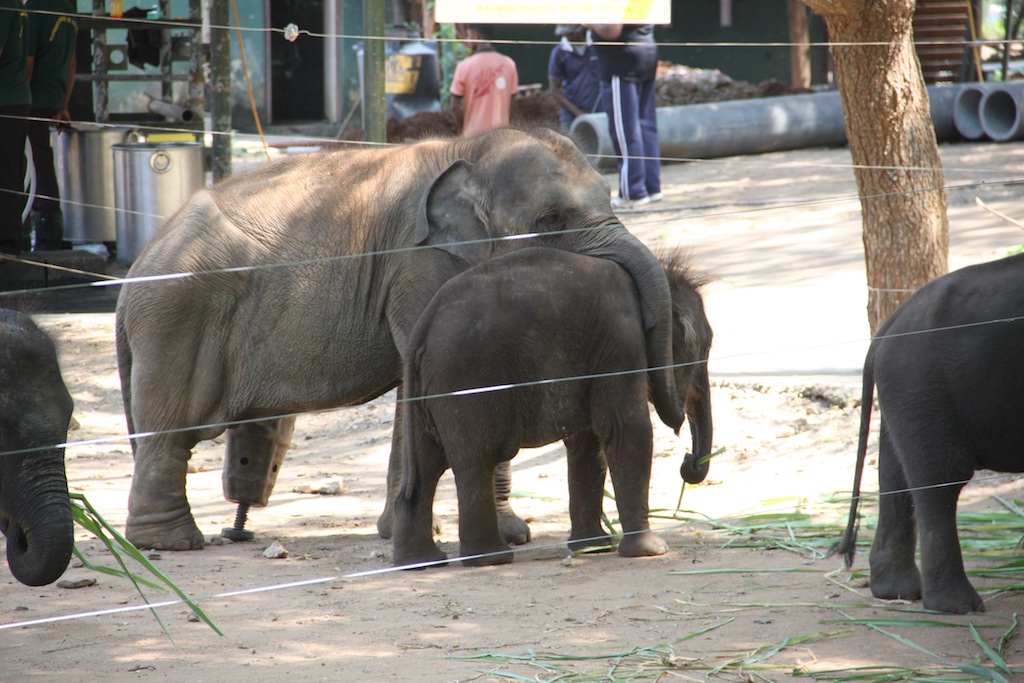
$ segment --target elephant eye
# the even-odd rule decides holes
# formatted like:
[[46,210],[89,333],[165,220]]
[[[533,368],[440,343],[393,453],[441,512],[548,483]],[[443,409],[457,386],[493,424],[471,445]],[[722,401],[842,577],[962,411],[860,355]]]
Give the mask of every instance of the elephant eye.
[[550,210],[543,213],[539,216],[536,222],[538,228],[545,230],[553,230],[558,229],[564,226],[564,221],[562,221],[558,212],[554,210]]

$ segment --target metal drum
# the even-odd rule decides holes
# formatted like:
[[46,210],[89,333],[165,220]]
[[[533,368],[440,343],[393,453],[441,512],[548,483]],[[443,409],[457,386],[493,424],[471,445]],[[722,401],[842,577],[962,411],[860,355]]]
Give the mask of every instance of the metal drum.
[[64,239],[71,242],[100,242],[112,244],[116,241],[114,202],[112,145],[143,140],[143,135],[137,128],[83,124],[76,124],[60,131],[51,130],[51,143],[54,154],[54,164],[60,195],[64,226]]
[[196,142],[158,142],[154,143],[126,143],[113,146],[115,225],[118,263],[130,264],[135,260],[163,222],[177,211],[204,183],[203,144]]

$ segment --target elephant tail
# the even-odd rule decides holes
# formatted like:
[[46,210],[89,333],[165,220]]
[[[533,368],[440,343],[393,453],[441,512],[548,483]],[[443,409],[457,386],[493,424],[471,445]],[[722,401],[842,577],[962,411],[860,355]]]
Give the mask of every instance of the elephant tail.
[[841,540],[830,548],[829,555],[842,555],[845,569],[851,567],[855,556],[858,527],[858,508],[860,500],[861,482],[866,456],[875,386],[873,369],[874,347],[873,344],[866,357],[862,378],[861,415],[854,479],[851,496],[850,510],[846,530]]
[[430,418],[426,408],[425,401],[421,399],[423,392],[420,381],[419,368],[422,355],[422,346],[415,347],[410,344],[409,358],[405,364],[400,400],[406,402],[402,432],[402,481],[398,496],[408,502],[416,499],[420,486],[420,478],[416,455],[418,451],[417,444],[430,429]]

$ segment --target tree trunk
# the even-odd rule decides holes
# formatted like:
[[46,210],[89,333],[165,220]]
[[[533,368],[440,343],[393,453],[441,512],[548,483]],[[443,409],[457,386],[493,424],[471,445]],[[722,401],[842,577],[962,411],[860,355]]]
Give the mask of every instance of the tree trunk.
[[790,48],[791,70],[791,86],[795,88],[810,88],[811,81],[810,41],[807,9],[800,0],[787,0],[789,21],[789,37],[792,44]]
[[947,272],[948,232],[944,179],[929,110],[928,96],[912,41],[915,0],[804,0],[809,7],[824,18],[832,43],[836,72],[863,214],[863,232],[868,288],[868,317],[872,333],[916,288]]

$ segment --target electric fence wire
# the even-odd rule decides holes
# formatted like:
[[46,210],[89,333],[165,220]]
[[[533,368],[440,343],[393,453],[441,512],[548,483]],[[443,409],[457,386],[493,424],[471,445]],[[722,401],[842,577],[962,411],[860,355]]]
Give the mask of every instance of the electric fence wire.
[[[347,574],[224,592],[201,599],[228,598],[345,580],[351,580],[410,569],[457,562],[473,558],[457,557],[440,562],[430,562],[398,567],[389,567]],[[308,262],[300,261],[252,266],[244,266],[192,273],[176,273],[144,278],[115,278],[99,282],[52,287],[45,290],[57,292],[86,287],[99,287],[177,279],[208,274],[238,272],[277,267],[294,267]],[[504,390],[517,387],[596,378],[631,373],[647,372],[661,368],[644,368],[638,370],[544,379],[498,386],[478,387],[442,394],[397,400],[403,402]],[[20,628],[66,620],[100,616],[181,604],[179,599],[58,616],[0,625],[0,630]],[[804,43],[778,42],[747,43],[727,42],[661,42],[664,47],[712,47],[749,48],[806,46],[815,47],[890,45],[890,43],[850,43],[828,42]],[[287,33],[285,28],[222,26],[176,20],[126,19],[119,20],[126,24],[146,25],[172,29],[205,29],[262,33]],[[791,198],[756,202],[759,207],[769,206],[772,210],[881,198],[903,192],[864,196],[859,195],[821,198]],[[1020,322],[1024,315],[945,327],[939,327],[883,337],[937,333],[979,326]],[[299,29],[296,35],[324,39],[421,41],[421,38],[381,37],[352,34],[322,33]],[[154,436],[155,432],[68,442],[57,446],[70,449]],[[1013,178],[915,190],[921,192],[975,188],[1024,183],[1024,178]],[[925,167],[893,167],[828,164],[806,164],[815,167],[872,170],[888,170],[932,172],[937,169]],[[749,206],[755,202],[729,201],[718,205],[673,206],[663,210],[682,213],[724,206]],[[686,216],[685,220],[724,217],[767,209],[763,208],[746,208],[737,210]],[[554,46],[558,41],[493,40],[494,44]],[[303,137],[307,141],[338,145],[355,146],[367,144],[359,141],[342,141],[332,138]],[[972,479],[890,492],[885,494],[907,493],[918,489],[965,485]],[[533,551],[565,547],[563,542],[512,549],[516,552]],[[862,343],[866,340],[854,340],[790,349],[794,351]],[[244,139],[258,136],[230,131],[204,131],[204,133]],[[945,168],[945,172],[1002,173],[1002,170]],[[663,158],[662,161],[685,161],[711,164],[724,162],[713,159]],[[424,247],[343,256],[338,258],[363,258]],[[1019,475],[1007,473],[976,478],[972,481],[989,481],[1012,478]],[[258,420],[241,420],[201,426],[201,428],[226,427]],[[644,224],[682,220],[678,217],[659,219],[645,216]],[[41,292],[37,289],[0,293],[0,297]],[[681,528],[685,523],[654,529],[657,534]],[[35,448],[0,453],[0,457],[33,452]],[[517,235],[510,239],[528,239],[557,233]],[[972,41],[972,45],[1002,45],[1004,41]],[[727,357],[754,356],[770,352],[752,351]],[[277,419],[311,413],[307,411],[261,419]],[[915,41],[916,45],[945,44],[945,41]],[[863,492],[858,498],[876,498],[881,494]],[[440,38],[433,42],[461,42],[457,39]],[[706,362],[705,361],[666,366],[672,368]],[[78,14],[79,19],[96,18],[90,14]],[[853,498],[833,500],[833,502],[851,502]],[[334,412],[339,408],[313,412],[322,413]],[[182,132],[196,133],[194,129],[182,128]],[[161,130],[171,132],[175,129],[161,126]],[[192,426],[172,431],[194,430]],[[101,124],[106,125],[124,127],[119,124]]]
[[[762,210],[766,205],[773,210],[881,198],[908,193],[905,191],[872,195],[854,195],[819,198],[794,198],[745,202],[741,200],[729,201],[714,205],[675,206],[660,210],[664,212],[687,212],[722,206],[747,206],[747,208],[694,215],[683,217],[661,218],[649,217],[638,225],[643,226],[665,222],[727,217]],[[168,281],[190,277],[224,273],[246,272],[279,267],[293,267],[308,264],[314,261],[291,261],[253,266],[241,266],[197,272],[172,273],[141,278],[116,278],[102,274],[77,271],[83,274],[90,274],[103,279],[99,282],[69,284],[41,289],[37,288],[0,292],[0,299],[28,294],[67,292],[71,290],[148,282]],[[925,167],[895,167],[825,164],[807,164],[816,167],[836,167],[869,170],[891,170],[932,172],[936,169]],[[943,186],[940,190],[952,190],[1024,183],[1024,178],[1009,179]],[[345,255],[316,261],[367,258],[431,247],[409,247],[400,249]],[[181,28],[201,28],[202,24],[190,24],[179,21],[167,22],[145,19],[126,19],[128,23],[151,24]],[[554,231],[541,234],[529,234],[469,241],[465,243],[488,242],[494,240],[518,240],[544,237],[573,231]],[[759,43],[755,44],[725,43],[700,43],[701,45],[726,47],[792,45],[789,43]],[[547,379],[528,383],[508,385],[500,388],[505,389],[539,383],[580,379],[590,379],[595,376],[587,377]],[[339,38],[366,37],[300,31],[300,33],[319,38]],[[557,41],[507,41],[518,44],[557,44]],[[715,163],[721,160],[691,159],[662,159],[666,161],[698,161],[704,163]],[[82,202],[71,202],[76,205],[92,208],[113,208]],[[494,387],[482,387],[462,392],[481,392],[498,390]],[[272,28],[242,28],[248,30],[263,32],[285,30]],[[210,427],[220,426],[227,427],[246,422],[236,421],[215,425],[204,425]],[[155,433],[128,435],[119,440],[151,436]],[[753,351],[741,354],[735,354],[729,358],[756,355],[763,352]],[[926,188],[909,191],[913,193],[933,192],[938,188]],[[129,212],[148,217],[166,218],[139,211]],[[53,269],[54,265],[26,261],[40,267]],[[943,169],[947,171],[961,170],[965,172],[979,172],[977,168],[965,169]],[[860,341],[835,342],[836,346],[865,342]],[[339,144],[337,139],[319,139],[320,142]],[[211,131],[215,134],[238,135],[230,131]],[[214,28],[237,29],[238,25],[214,27]],[[978,324],[1006,322],[1005,320],[994,320]],[[670,43],[666,45],[695,45],[690,43]],[[181,132],[196,132],[191,129],[181,128]],[[80,14],[80,18],[94,17],[89,14]],[[65,446],[72,447],[79,444],[69,442]],[[346,145],[359,144],[345,140]],[[95,444],[96,440],[82,443]],[[30,116],[30,120],[41,120]],[[98,124],[114,126],[119,124]],[[1003,172],[993,169],[989,172]],[[837,43],[825,43],[832,46]],[[175,129],[161,128],[170,131]]]
[[[408,36],[372,36],[359,33],[336,33],[304,29],[293,24],[282,27],[262,26],[240,26],[236,23],[220,24],[182,19],[154,19],[139,17],[110,18],[85,12],[79,12],[66,14],[47,10],[4,8],[0,10],[20,13],[55,14],[73,17],[78,20],[103,20],[140,28],[155,27],[166,29],[240,31],[259,34],[278,33],[283,37],[300,36],[324,40],[357,40],[395,42],[416,42],[459,43],[464,41],[459,38],[432,37],[428,39]],[[737,41],[659,41],[659,46],[705,48],[710,47],[737,48],[792,47],[892,47],[892,41],[827,41],[765,41],[761,42]],[[941,40],[915,40],[913,45],[929,47],[954,44],[984,47],[1001,47],[1006,43],[1005,39],[959,41]],[[542,45],[552,47],[561,43],[557,40],[521,40],[496,38],[490,41],[494,44],[513,45]],[[613,41],[603,41],[612,45],[628,44]]]

